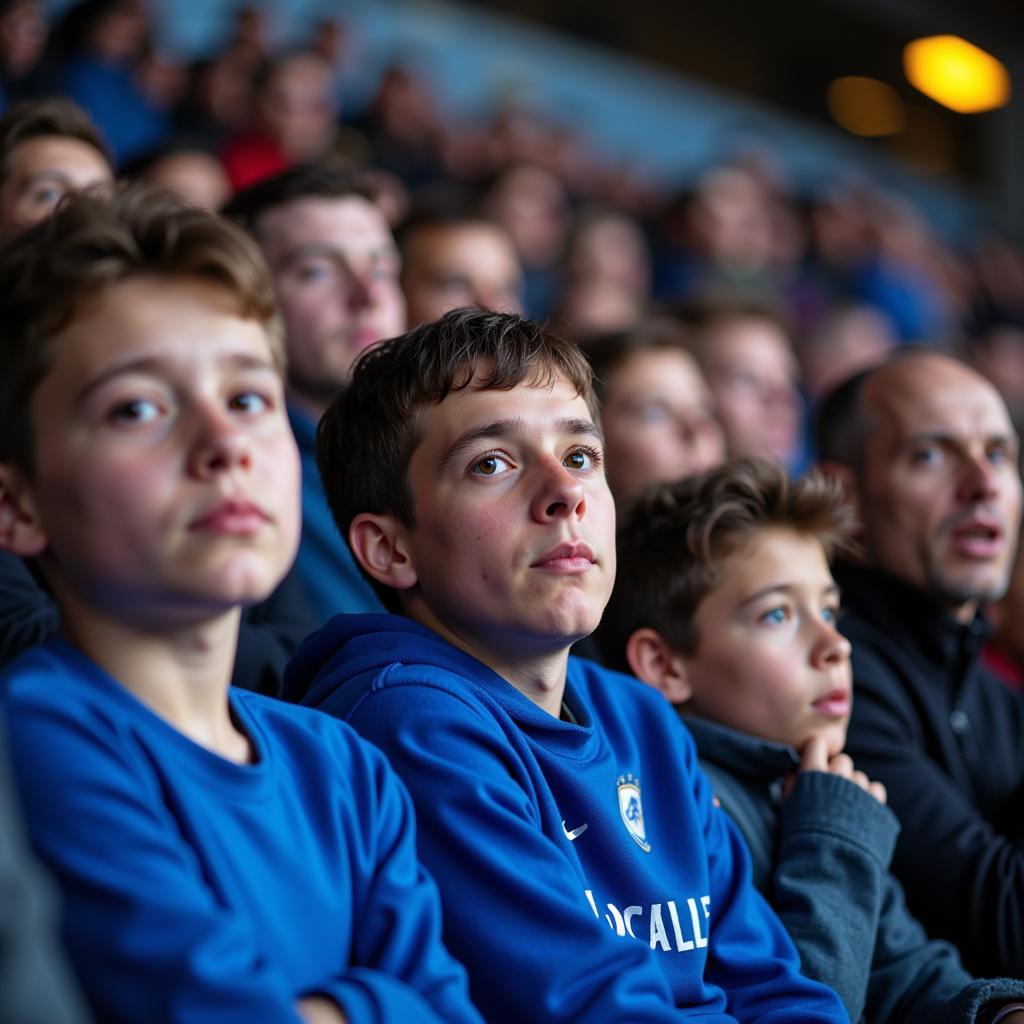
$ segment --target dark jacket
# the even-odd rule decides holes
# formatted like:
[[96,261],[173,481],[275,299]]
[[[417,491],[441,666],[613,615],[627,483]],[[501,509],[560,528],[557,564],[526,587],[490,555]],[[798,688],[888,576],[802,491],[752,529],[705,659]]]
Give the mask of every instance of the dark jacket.
[[983,667],[979,656],[989,629],[980,615],[964,626],[913,588],[875,570],[840,565],[836,574],[847,610],[839,626],[852,643],[855,698],[847,748],[860,769],[884,783],[902,827],[892,869],[903,884],[910,908],[929,932],[958,944],[965,964],[972,971],[1024,976],[1024,697],[1007,689]]
[[799,948],[803,971],[837,990],[854,1021],[888,1022],[925,1021],[934,1024],[987,1021],[1002,1004],[1024,998],[1024,981],[974,980],[962,967],[955,949],[948,943],[931,940],[907,910],[900,885],[887,869],[899,826],[892,812],[847,779],[821,772],[799,773],[789,797],[782,798],[783,778],[797,769],[800,760],[793,748],[764,740],[703,719],[688,715],[684,718],[697,744],[701,764],[723,806],[738,825],[751,850],[754,880],[777,912]]

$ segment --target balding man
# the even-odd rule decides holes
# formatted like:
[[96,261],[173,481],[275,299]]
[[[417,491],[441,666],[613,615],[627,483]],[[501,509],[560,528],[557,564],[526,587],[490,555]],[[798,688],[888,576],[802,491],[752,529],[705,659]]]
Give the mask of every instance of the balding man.
[[906,354],[851,379],[828,398],[820,413],[818,445],[824,468],[842,479],[861,514],[863,551],[860,564],[839,567],[846,614],[840,626],[852,642],[856,698],[846,749],[864,772],[884,783],[903,827],[893,866],[905,887],[911,908],[931,933],[959,944],[965,963],[973,970],[1024,977],[1024,702],[983,669],[978,658],[987,630],[982,606],[1005,592],[1014,557],[1022,504],[1017,437],[1001,397],[985,379],[965,365],[936,353]]

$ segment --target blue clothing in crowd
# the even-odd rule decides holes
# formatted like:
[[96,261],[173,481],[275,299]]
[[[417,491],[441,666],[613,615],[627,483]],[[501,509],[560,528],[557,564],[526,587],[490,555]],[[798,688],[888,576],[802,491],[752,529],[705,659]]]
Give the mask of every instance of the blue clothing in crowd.
[[444,907],[445,942],[469,968],[472,997],[489,1021],[644,1022],[698,1018],[706,1024],[740,1020],[792,1024],[849,1020],[833,991],[800,975],[796,950],[776,917],[751,884],[749,857],[732,821],[715,807],[689,735],[663,697],[637,681],[570,657],[565,698],[567,721],[552,717],[486,666],[422,626],[400,616],[338,616],[307,641],[286,671],[286,693],[304,693],[306,702],[342,718],[383,749],[411,792],[418,817],[420,855],[438,880]]
[[170,114],[156,106],[146,97],[136,81],[135,71],[131,66],[107,63],[92,55],[80,54],[71,61],[64,70],[60,82],[61,90],[85,108],[101,131],[112,152],[116,166],[153,149],[168,137],[170,130]]
[[407,795],[378,752],[331,718],[245,691],[230,691],[232,714],[256,750],[256,763],[241,765],[222,758],[185,737],[79,652],[59,639],[18,657],[0,679],[9,718],[12,763],[32,842],[60,883],[64,902],[64,937],[72,962],[99,1021],[299,1023],[295,1002],[306,995],[333,996],[353,1024],[359,1022],[480,1021],[467,999],[465,974],[441,946],[438,891],[415,859],[413,816]]
[[308,602],[314,613],[317,626],[337,613],[383,612],[383,606],[369,583],[359,570],[346,541],[338,531],[326,499],[316,460],[316,424],[291,404],[288,409],[289,420],[300,452],[302,475],[302,535],[296,565]]

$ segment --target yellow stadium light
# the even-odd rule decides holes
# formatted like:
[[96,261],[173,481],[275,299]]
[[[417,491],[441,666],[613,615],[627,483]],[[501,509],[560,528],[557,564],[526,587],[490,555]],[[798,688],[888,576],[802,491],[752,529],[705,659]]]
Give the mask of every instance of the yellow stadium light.
[[846,76],[834,80],[828,87],[826,98],[829,111],[835,121],[847,131],[863,137],[875,137],[897,134],[903,130],[906,120],[905,110],[901,98],[893,88],[879,80],[860,76]]
[[1011,90],[1010,79],[1007,70],[996,58],[962,38],[952,35],[944,35],[918,39],[906,45],[903,55],[904,71],[912,85],[930,98],[959,113],[979,113],[1003,106],[1009,101]]

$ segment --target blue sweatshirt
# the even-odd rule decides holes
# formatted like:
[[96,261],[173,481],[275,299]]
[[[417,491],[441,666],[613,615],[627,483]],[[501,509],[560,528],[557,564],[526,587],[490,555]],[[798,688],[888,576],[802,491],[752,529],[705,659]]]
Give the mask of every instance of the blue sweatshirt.
[[823,1024],[848,1019],[836,994],[800,975],[796,951],[776,917],[751,884],[749,858],[733,824],[714,804],[707,782],[698,770],[694,744],[663,697],[637,681],[570,657],[564,703],[575,722],[555,719],[481,663],[410,620],[391,615],[338,616],[307,641],[286,672],[287,690],[347,721],[384,750],[411,792],[417,813],[421,855],[438,880],[445,909],[445,943],[469,967],[471,995],[489,1021],[644,1022],[698,1018],[707,1024],[731,1021]]
[[352,1024],[360,1022],[480,1021],[468,1001],[464,973],[441,946],[438,892],[415,858],[413,821],[407,795],[377,751],[330,718],[245,691],[231,690],[231,712],[259,755],[256,764],[242,765],[223,759],[185,737],[79,652],[60,640],[22,654],[0,678],[9,720],[12,763],[31,839],[61,884],[65,912],[64,933],[70,956],[98,1019],[106,1023],[160,1021],[247,1024],[299,1022],[294,1002],[305,995],[324,994],[339,1002]]

